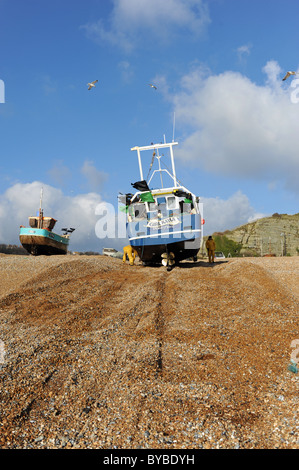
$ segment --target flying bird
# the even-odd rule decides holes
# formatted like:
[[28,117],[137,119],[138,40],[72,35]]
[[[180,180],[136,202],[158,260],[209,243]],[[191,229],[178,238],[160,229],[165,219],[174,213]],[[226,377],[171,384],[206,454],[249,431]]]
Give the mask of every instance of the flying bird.
[[99,81],[97,80],[96,80],[92,82],[87,84],[88,86],[88,90],[89,90],[93,87],[95,87],[95,84]]
[[149,84],[149,86],[155,89],[157,89],[157,87],[155,85],[151,84]]
[[294,75],[297,73],[293,71],[288,71],[282,80],[283,81],[287,79],[290,75]]

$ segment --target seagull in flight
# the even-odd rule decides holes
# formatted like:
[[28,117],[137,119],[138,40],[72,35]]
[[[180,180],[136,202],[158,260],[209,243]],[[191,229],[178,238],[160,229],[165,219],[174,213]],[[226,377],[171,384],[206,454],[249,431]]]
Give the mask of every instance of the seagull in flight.
[[96,80],[92,82],[87,84],[88,86],[88,90],[89,90],[93,87],[95,87],[95,84],[99,81],[97,80]]
[[155,85],[151,84],[149,84],[149,86],[155,89],[157,89],[157,87]]
[[290,75],[294,75],[297,73],[293,71],[288,71],[282,80],[283,81],[285,81]]

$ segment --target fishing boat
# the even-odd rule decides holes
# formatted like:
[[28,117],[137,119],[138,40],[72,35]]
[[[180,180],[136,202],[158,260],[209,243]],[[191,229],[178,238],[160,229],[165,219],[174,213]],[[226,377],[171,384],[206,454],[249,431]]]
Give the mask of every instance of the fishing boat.
[[[176,176],[173,148],[178,142],[165,143],[167,142],[140,147],[136,146],[130,149],[137,152],[141,180],[130,184],[137,190],[134,194],[128,193],[119,197],[120,202],[124,203],[127,218],[126,223],[127,233],[130,245],[135,248],[143,264],[163,264],[169,271],[178,262],[191,258],[195,261],[202,242],[202,227],[203,223],[200,198],[190,191],[180,183]],[[147,179],[144,179],[141,153],[146,151],[153,152]],[[171,164],[171,170],[165,165],[165,160],[170,158]],[[159,178],[159,184],[154,186],[153,180]],[[165,187],[165,177],[170,182]]]
[[19,238],[22,245],[26,250],[29,253],[35,256],[40,255],[63,255],[67,254],[70,237],[70,234],[76,229],[72,228],[62,228],[62,235],[57,234],[52,231],[57,221],[57,220],[51,217],[44,217],[42,206],[42,192],[41,190],[40,206],[38,216],[29,216],[29,227],[20,226],[20,231]]

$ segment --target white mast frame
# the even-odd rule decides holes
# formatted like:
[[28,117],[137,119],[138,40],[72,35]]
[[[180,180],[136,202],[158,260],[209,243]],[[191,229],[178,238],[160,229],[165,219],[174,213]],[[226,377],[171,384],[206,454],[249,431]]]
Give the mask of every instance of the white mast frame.
[[[156,144],[152,144],[148,146],[144,146],[142,147],[136,146],[132,148],[131,147],[131,151],[136,150],[137,152],[139,167],[141,180],[144,180],[143,173],[141,157],[140,151],[153,150],[157,150],[163,148],[169,148],[170,150],[170,154],[172,170],[173,175],[170,175],[168,171],[160,168],[160,158],[161,158],[158,154],[159,162],[159,170],[154,170],[153,174],[158,171],[159,171],[161,175],[161,171],[166,171],[173,180],[174,182],[174,187],[177,188],[178,186],[176,175],[175,166],[174,162],[173,147],[174,145],[178,145],[178,142],[170,142],[172,143]],[[154,175],[149,179],[151,180],[153,176]]]

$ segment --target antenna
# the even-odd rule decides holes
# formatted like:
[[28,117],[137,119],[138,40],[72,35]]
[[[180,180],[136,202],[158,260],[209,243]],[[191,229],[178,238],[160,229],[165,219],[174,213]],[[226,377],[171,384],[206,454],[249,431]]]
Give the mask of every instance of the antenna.
[[42,202],[43,192],[43,188],[41,188],[40,197],[40,204],[39,213],[38,224],[38,228],[43,228],[43,215]]
[[42,204],[43,192],[43,188],[41,188],[40,197],[40,211],[42,208]]
[[174,142],[175,127],[175,113],[174,111],[173,125],[173,137],[172,142]]

